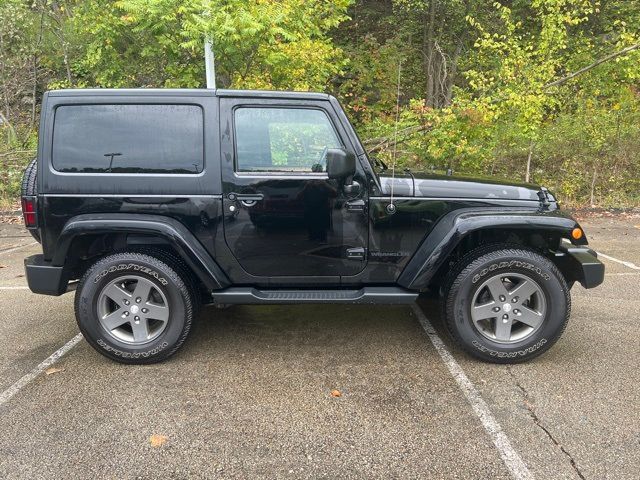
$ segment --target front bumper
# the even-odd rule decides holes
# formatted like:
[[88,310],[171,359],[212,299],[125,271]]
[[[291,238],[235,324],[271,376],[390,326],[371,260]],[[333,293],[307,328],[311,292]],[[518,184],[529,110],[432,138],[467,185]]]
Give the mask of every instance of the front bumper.
[[605,270],[604,264],[598,260],[596,252],[590,248],[584,247],[579,247],[563,244],[557,252],[555,252],[554,260],[569,282],[573,282],[577,281],[585,288],[593,288],[603,283]]
[[25,272],[29,288],[32,292],[40,294],[59,296],[67,291],[68,280],[64,273],[64,267],[51,265],[51,263],[44,260],[42,253],[25,258],[24,262],[25,266]]

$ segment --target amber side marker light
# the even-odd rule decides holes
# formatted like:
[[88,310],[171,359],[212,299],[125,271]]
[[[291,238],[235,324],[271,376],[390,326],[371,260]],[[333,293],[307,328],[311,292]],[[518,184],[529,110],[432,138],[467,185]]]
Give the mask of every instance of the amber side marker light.
[[571,233],[571,237],[575,240],[578,240],[582,238],[583,236],[583,232],[581,228],[577,228],[577,227],[573,229]]

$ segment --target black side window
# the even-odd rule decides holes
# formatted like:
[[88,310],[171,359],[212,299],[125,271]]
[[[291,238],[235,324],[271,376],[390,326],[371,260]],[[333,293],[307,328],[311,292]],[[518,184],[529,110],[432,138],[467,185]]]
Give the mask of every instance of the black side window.
[[55,114],[52,159],[54,168],[61,172],[88,173],[157,173],[190,174],[202,172],[204,161],[203,132],[203,113],[201,107],[192,105],[136,104],[120,104],[116,105],[73,105],[57,107]]
[[328,148],[336,148],[342,146],[332,124],[324,111],[316,109],[290,108],[255,108],[243,107],[235,110],[236,160],[236,168],[238,172],[276,172],[299,173],[318,173],[326,171],[325,155]]

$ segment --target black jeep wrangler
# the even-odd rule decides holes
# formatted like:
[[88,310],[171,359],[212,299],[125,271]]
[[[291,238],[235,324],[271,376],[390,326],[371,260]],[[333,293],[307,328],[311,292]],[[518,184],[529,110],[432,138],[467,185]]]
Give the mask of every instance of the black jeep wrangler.
[[26,226],[42,244],[43,253],[25,259],[27,281],[32,292],[58,296],[74,288],[77,323],[88,342],[105,356],[124,363],[151,363],[170,357],[185,342],[198,309],[202,304],[411,303],[427,289],[441,294],[446,324],[453,338],[470,354],[492,362],[515,362],[532,358],[549,349],[562,333],[570,316],[570,288],[577,280],[587,289],[601,284],[605,271],[575,220],[559,209],[556,199],[543,187],[412,173],[397,175],[372,163],[337,100],[327,94],[306,93],[210,90],[61,90],[44,94],[37,157],[24,174],[22,203]]

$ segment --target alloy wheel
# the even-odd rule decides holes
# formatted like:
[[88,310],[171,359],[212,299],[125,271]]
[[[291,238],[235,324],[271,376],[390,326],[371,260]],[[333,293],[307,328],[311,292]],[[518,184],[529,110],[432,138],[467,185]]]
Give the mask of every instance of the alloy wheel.
[[140,345],[154,340],[166,329],[170,316],[170,308],[165,294],[155,283],[148,279],[137,275],[128,275],[117,278],[104,287],[100,293],[98,299],[97,312],[100,324],[108,334],[119,341],[134,345]]
[[502,273],[485,280],[476,291],[471,302],[470,312],[473,325],[482,335],[496,342],[508,344],[521,341],[534,334],[542,325],[546,317],[547,307],[544,292],[538,283],[528,276],[518,273]]

